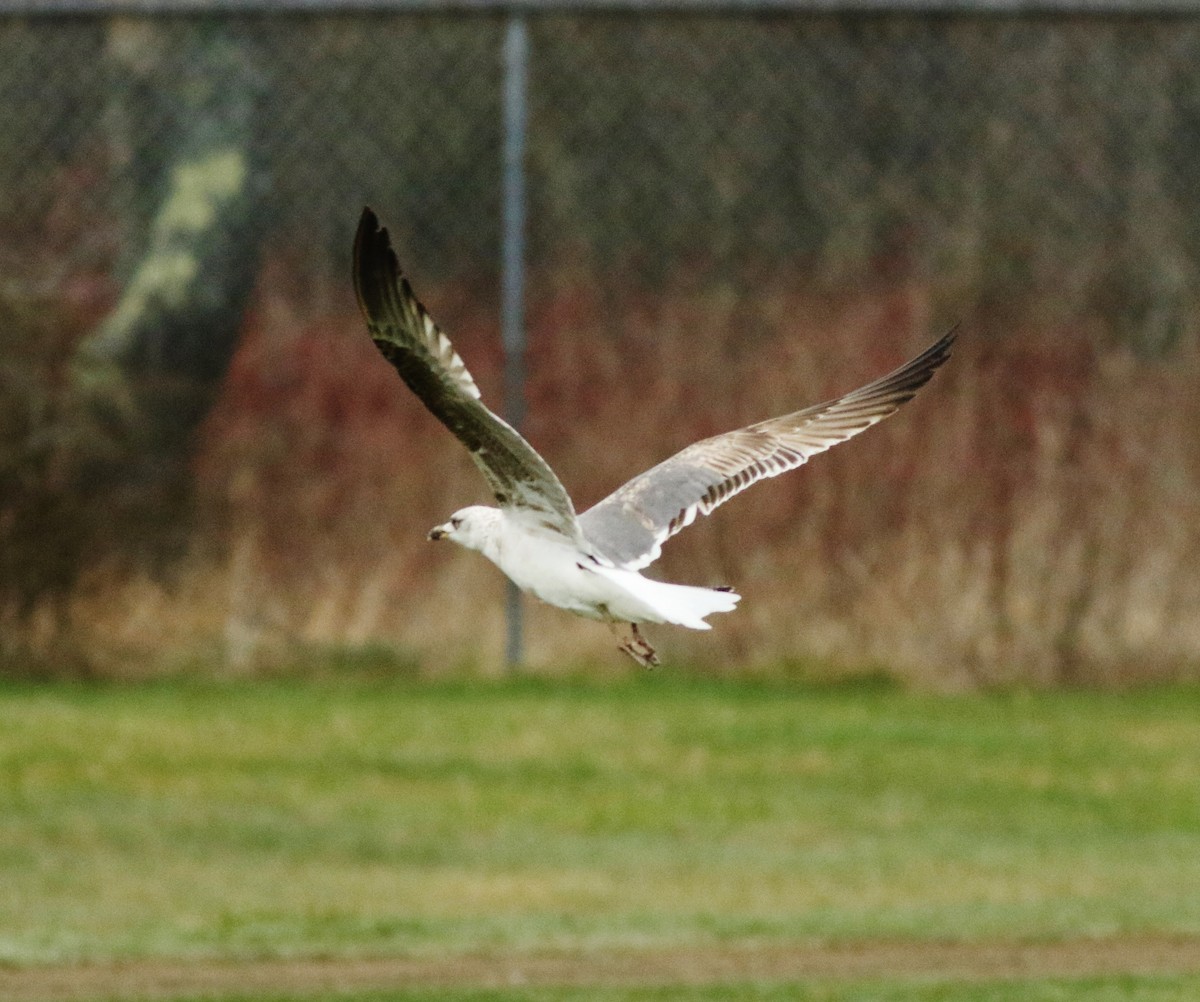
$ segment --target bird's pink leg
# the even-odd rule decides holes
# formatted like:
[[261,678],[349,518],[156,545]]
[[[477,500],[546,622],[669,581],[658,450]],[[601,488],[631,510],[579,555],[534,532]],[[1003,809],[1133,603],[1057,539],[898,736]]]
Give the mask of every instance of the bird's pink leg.
[[660,662],[655,651],[641,634],[636,623],[631,623],[631,637],[623,642],[619,649],[641,665],[645,667],[656,667]]

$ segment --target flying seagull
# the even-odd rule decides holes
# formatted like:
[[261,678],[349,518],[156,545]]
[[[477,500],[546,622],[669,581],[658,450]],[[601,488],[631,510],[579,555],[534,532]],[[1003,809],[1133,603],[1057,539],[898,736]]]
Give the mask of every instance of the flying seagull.
[[708,588],[655,581],[638,573],[658,558],[665,540],[756,482],[788,471],[884,419],[913,397],[947,359],[955,337],[953,330],[899,369],[837,399],[697,442],[629,481],[586,512],[577,515],[570,497],[549,465],[517,431],[488,408],[466,366],[415,295],[401,270],[387,233],[370,209],[364,209],[354,243],[353,274],[358,300],[374,343],[428,410],[462,442],[487,481],[498,507],[475,505],[462,509],[428,533],[431,540],[447,539],[483,554],[519,587],[547,603],[591,619],[631,627],[620,648],[643,665],[658,664],[654,650],[639,631],[639,623],[668,623],[699,630],[710,629],[706,616],[734,610],[740,596],[728,588]]

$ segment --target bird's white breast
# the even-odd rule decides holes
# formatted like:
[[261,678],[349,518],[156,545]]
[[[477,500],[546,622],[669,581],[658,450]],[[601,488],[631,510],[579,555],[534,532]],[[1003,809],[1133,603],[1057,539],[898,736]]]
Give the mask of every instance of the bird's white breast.
[[554,531],[537,524],[534,517],[505,510],[496,531],[483,551],[516,585],[549,604],[592,618],[609,618],[605,611],[608,603],[622,594],[619,588],[585,568],[590,559],[571,541]]

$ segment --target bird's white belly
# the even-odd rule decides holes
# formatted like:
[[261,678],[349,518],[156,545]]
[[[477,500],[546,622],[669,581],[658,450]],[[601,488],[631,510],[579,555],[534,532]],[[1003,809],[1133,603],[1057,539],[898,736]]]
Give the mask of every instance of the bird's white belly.
[[644,578],[635,570],[598,563],[571,540],[523,517],[499,510],[500,520],[494,531],[485,536],[479,550],[505,573],[517,586],[549,604],[591,619],[637,623],[672,623],[694,629],[710,629],[704,618],[711,613],[732,611],[740,597],[730,591],[667,583]]
[[630,620],[643,616],[648,610],[618,583],[587,568],[585,559],[573,546],[543,537],[514,536],[504,540],[505,544],[493,559],[499,568],[519,587],[547,603],[589,618],[601,620]]

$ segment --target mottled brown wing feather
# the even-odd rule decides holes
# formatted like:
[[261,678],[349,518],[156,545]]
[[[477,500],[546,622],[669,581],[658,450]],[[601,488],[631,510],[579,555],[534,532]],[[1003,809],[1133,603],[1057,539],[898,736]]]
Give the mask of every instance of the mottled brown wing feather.
[[390,244],[388,233],[370,209],[364,209],[354,243],[353,277],[359,303],[375,345],[430,412],[466,446],[501,506],[536,509],[547,523],[573,539],[580,536],[571,499],[550,467],[522,436],[481,402],[479,391],[464,363],[414,294]]
[[813,456],[849,439],[893,413],[916,393],[948,358],[957,330],[951,331],[919,355],[891,373],[837,399],[695,443],[627,483],[578,517],[585,536],[601,554],[619,565],[640,569],[658,558],[663,543],[698,516],[706,514],[756,482],[796,468]]

